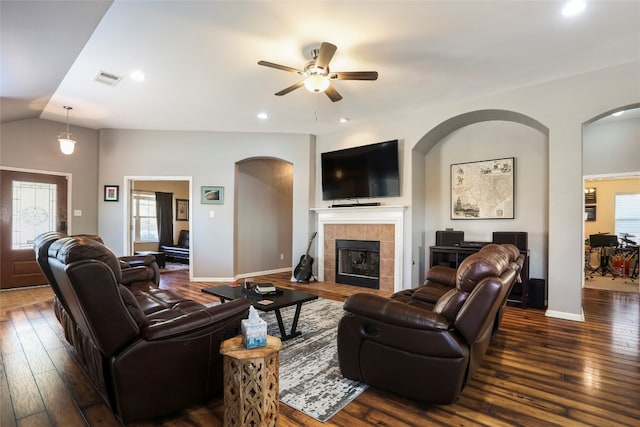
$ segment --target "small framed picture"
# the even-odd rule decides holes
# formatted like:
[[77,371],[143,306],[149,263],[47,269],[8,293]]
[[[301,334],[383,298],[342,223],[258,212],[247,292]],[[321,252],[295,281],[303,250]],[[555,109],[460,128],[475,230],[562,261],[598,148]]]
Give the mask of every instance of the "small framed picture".
[[104,201],[115,202],[119,201],[119,186],[117,185],[105,185],[104,188]]
[[595,204],[597,201],[596,192],[596,188],[591,187],[593,188],[586,188],[584,189],[585,197],[585,204]]
[[188,221],[189,219],[189,201],[185,199],[176,199],[176,221]]
[[201,204],[223,204],[224,200],[224,187],[218,186],[201,186]]
[[596,206],[585,206],[584,219],[586,221],[596,221]]

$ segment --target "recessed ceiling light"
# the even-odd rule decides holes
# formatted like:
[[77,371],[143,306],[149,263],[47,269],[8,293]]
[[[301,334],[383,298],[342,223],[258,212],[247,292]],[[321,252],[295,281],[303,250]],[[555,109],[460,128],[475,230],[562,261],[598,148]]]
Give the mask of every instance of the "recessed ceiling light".
[[268,117],[267,113],[261,112],[262,113],[258,113],[257,117],[262,120],[264,120],[268,119]]
[[619,111],[612,114],[612,116],[617,117],[618,117],[624,114],[625,111],[623,110],[621,111]]
[[132,80],[140,82],[145,81],[145,75],[143,71],[139,70],[135,70],[130,73],[130,77]]
[[341,118],[340,119],[340,123],[347,123],[351,120],[349,118],[345,117]]
[[586,7],[586,2],[583,0],[571,0],[567,3],[566,3],[562,10],[562,14],[567,17],[574,16],[582,12]]

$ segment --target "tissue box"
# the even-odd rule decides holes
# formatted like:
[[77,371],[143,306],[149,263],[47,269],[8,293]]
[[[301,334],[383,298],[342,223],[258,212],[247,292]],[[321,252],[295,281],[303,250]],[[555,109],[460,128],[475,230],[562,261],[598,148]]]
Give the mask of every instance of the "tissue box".
[[249,319],[243,319],[241,322],[241,328],[244,346],[248,349],[263,347],[267,345],[267,325],[265,321],[261,319],[256,323],[252,324]]

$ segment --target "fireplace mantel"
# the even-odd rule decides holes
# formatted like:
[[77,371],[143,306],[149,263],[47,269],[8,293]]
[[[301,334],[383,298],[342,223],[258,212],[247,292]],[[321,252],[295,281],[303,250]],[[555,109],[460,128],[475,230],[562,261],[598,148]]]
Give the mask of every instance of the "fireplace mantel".
[[397,206],[392,206],[343,207],[339,208],[316,208],[310,209],[317,214],[317,225],[318,237],[317,251],[318,281],[324,281],[325,247],[324,248],[325,237],[324,228],[326,224],[392,224],[395,230],[394,261],[394,291],[400,290],[402,286],[403,246],[403,237],[404,213],[407,206]]

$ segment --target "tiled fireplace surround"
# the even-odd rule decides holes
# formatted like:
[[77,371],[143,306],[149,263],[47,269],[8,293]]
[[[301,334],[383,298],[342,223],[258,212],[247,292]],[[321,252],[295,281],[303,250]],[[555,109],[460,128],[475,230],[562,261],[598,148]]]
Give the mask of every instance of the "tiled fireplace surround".
[[313,209],[317,212],[318,246],[318,280],[322,280],[335,281],[335,266],[336,260],[335,245],[336,239],[380,241],[380,290],[395,291],[401,289],[402,277],[402,247],[404,207],[400,206],[381,206],[379,207],[328,208]]

